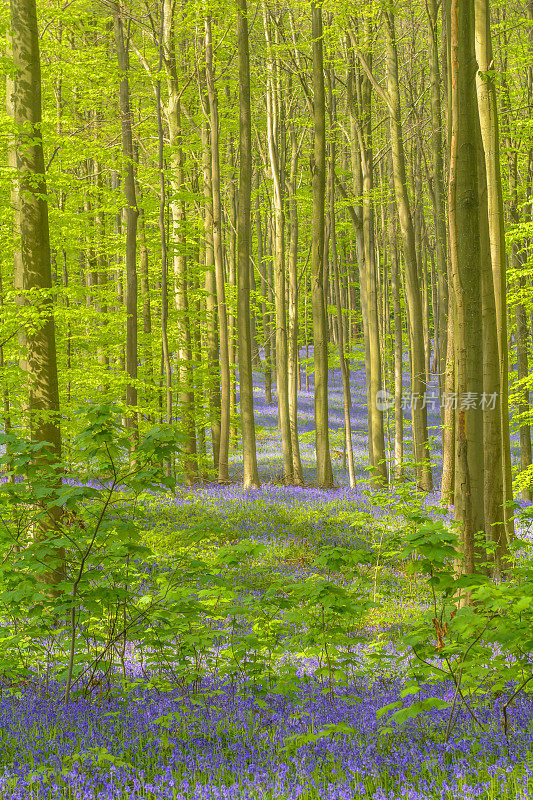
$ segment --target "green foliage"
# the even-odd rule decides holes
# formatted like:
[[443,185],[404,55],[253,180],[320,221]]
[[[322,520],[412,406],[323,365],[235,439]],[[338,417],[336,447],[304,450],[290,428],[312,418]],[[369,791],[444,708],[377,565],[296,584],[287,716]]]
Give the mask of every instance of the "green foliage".
[[[152,553],[142,542],[135,517],[135,503],[141,491],[157,491],[173,485],[162,471],[162,464],[177,447],[173,433],[163,427],[152,429],[133,451],[115,406],[106,404],[89,409],[85,427],[73,443],[72,456],[99,477],[89,483],[81,472],[61,480],[62,465],[49,465],[39,457],[47,445],[11,435],[0,437],[5,450],[1,461],[8,481],[0,486],[0,572],[2,625],[0,629],[4,678],[15,682],[22,677],[46,672],[46,681],[66,681],[68,695],[71,685],[92,686],[105,674],[110,680],[114,666],[123,656],[129,638],[136,635],[149,609],[156,606],[160,599],[156,595],[147,606],[138,602],[140,588],[146,581]],[[61,578],[51,583],[51,569]]]
[[[505,582],[498,583],[485,573],[461,575],[457,536],[453,526],[407,506],[401,496],[375,524],[370,547],[355,538],[342,544],[335,540],[341,529],[356,537],[369,529],[370,517],[341,505],[331,514],[304,509],[287,511],[266,503],[255,508],[256,524],[239,504],[224,518],[198,500],[177,507],[168,493],[170,530],[165,529],[164,490],[174,489],[164,467],[178,444],[171,427],[153,427],[133,450],[117,407],[106,403],[89,411],[82,432],[72,441],[72,459],[84,467],[61,481],[60,466],[47,466],[41,458],[43,446],[13,435],[2,437],[7,482],[0,487],[1,618],[0,643],[3,654],[3,679],[14,687],[25,680],[60,681],[70,693],[133,689],[124,667],[127,648],[134,646],[142,669],[159,691],[179,687],[189,697],[207,674],[253,688],[258,704],[270,690],[289,695],[299,690],[298,658],[319,660],[313,673],[327,695],[371,669],[376,676],[388,674],[390,657],[379,635],[368,635],[368,621],[387,599],[383,579],[392,566],[400,568],[420,598],[431,600],[402,638],[412,651],[401,699],[380,710],[384,734],[424,713],[447,712],[444,737],[448,739],[461,705],[478,725],[483,725],[478,706],[488,692],[500,696],[504,729],[507,734],[507,709],[533,682],[530,659],[533,648],[533,570],[516,545]],[[306,572],[301,578],[272,567],[274,551],[282,564],[287,552],[280,537],[274,549],[253,536],[263,520],[277,517],[278,531],[285,525],[293,553],[296,534]],[[351,735],[347,728],[333,726],[292,738],[286,745],[291,751],[325,736]],[[445,698],[420,695],[428,686],[449,685],[453,690]],[[52,585],[49,580],[51,567],[63,567],[62,577]],[[244,522],[251,538],[237,533]],[[266,566],[269,574],[264,584],[258,580]],[[157,721],[164,729],[173,723],[167,718]],[[88,472],[100,478],[87,481]]]
[[[408,674],[410,683],[402,694],[404,698],[419,692],[423,685],[450,684],[453,688],[451,700],[447,701],[432,697],[407,704],[400,701],[381,708],[380,717],[391,712],[391,721],[401,724],[423,712],[433,709],[450,709],[445,734],[447,740],[454,724],[454,714],[462,704],[476,725],[484,726],[476,710],[480,700],[488,694],[502,696],[502,727],[508,735],[507,710],[520,693],[526,691],[533,680],[533,617],[529,611],[533,604],[533,569],[529,561],[510,568],[505,582],[499,582],[484,573],[461,575],[458,536],[441,522],[436,522],[420,513],[411,513],[408,518],[416,525],[406,536],[406,543],[401,553],[403,557],[412,559],[411,568],[424,574],[432,596],[432,603],[422,622],[411,631],[404,641],[412,648],[413,657]],[[513,547],[517,550],[526,542],[516,542]]]

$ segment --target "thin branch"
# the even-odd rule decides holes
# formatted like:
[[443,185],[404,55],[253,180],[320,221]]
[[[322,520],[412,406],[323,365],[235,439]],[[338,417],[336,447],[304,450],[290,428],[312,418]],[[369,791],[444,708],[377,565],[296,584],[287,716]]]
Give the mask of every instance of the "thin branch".
[[355,49],[354,51],[360,62],[367,76],[375,90],[388,107],[391,113],[394,114],[394,110],[389,96],[385,89],[380,85],[374,77],[370,68],[365,58],[359,50]]

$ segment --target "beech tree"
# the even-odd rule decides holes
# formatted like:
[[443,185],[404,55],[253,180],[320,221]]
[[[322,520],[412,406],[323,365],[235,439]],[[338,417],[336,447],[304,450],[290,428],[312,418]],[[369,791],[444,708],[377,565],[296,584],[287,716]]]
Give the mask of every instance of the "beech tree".
[[315,408],[317,479],[318,484],[324,487],[331,487],[333,479],[329,444],[328,399],[328,335],[326,321],[325,299],[324,228],[325,223],[326,135],[325,96],[323,54],[323,29],[322,8],[320,4],[311,2],[313,55],[313,95],[312,104],[314,128],[314,147],[311,165],[312,188],[313,192],[312,251],[311,257],[313,329],[313,344],[315,375]]
[[259,485],[259,478],[257,466],[254,416],[251,330],[250,323],[250,238],[251,216],[252,164],[252,148],[250,94],[250,78],[247,0],[237,0],[237,32],[239,57],[240,137],[240,168],[239,191],[238,228],[238,307],[239,378],[243,444],[243,483],[245,488]]
[[[11,35],[14,69],[13,92],[11,99],[15,132],[16,175],[17,189],[15,196],[18,202],[16,216],[18,241],[14,249],[22,270],[22,286],[31,308],[31,314],[27,320],[25,335],[27,378],[29,391],[28,411],[32,441],[46,446],[38,453],[39,464],[51,466],[59,465],[61,461],[61,433],[54,315],[53,310],[51,264],[47,191],[42,135],[41,74],[40,52],[35,0],[11,0]],[[52,585],[62,579],[64,554],[61,547],[52,552],[47,564],[48,569],[47,578]],[[51,506],[42,518],[40,535],[46,537],[57,531],[62,512],[58,506]]]
[[116,0],[113,4],[113,17],[116,49],[120,74],[119,101],[122,135],[122,143],[126,228],[126,312],[127,316],[126,329],[126,369],[129,380],[126,389],[126,403],[132,410],[128,413],[127,422],[133,428],[135,437],[138,439],[137,406],[137,389],[136,382],[138,371],[137,332],[138,321],[137,317],[138,291],[137,268],[137,232],[138,210],[136,198],[134,171],[134,156],[132,130],[132,118],[128,71],[129,67],[129,58],[123,23],[123,11],[120,0]]

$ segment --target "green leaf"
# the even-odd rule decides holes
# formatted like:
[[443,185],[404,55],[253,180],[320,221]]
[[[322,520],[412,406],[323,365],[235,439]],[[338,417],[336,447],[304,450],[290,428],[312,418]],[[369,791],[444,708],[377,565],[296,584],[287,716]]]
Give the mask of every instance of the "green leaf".
[[392,714],[392,719],[399,724],[403,724],[407,721],[425,712],[435,709],[442,710],[451,706],[451,703],[445,701],[439,698],[428,698],[424,700],[415,702],[406,708],[399,709]]

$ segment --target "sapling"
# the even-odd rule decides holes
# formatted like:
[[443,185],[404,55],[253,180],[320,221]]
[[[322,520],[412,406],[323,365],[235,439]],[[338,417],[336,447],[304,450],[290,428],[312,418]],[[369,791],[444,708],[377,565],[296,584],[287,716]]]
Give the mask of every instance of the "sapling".
[[[141,544],[135,521],[135,498],[143,491],[173,488],[160,466],[178,444],[174,432],[166,426],[151,429],[136,447],[130,460],[129,438],[119,421],[119,410],[110,403],[91,408],[87,414],[85,427],[72,443],[72,460],[93,471],[91,478],[81,472],[64,474],[62,483],[58,479],[58,469],[35,469],[35,442],[10,435],[8,453],[3,458],[3,466],[11,480],[0,487],[0,544],[3,558],[0,568],[3,614],[16,625],[11,631],[4,629],[2,646],[6,670],[27,675],[42,662],[41,654],[50,653],[49,643],[56,642],[56,677],[64,680],[65,701],[69,700],[75,676],[79,633],[86,638],[88,660],[98,666],[113,648],[100,646],[108,638],[113,639],[113,646],[121,639],[124,648],[131,615],[139,623],[137,606],[138,587],[145,577],[135,560],[151,558],[150,550]],[[53,593],[38,579],[50,569],[51,553],[64,552],[64,576],[54,584]],[[31,534],[40,520],[51,508],[62,508],[61,517],[46,541]],[[119,515],[117,501],[125,493],[132,502],[130,518]],[[119,614],[123,617],[119,637],[112,633]],[[96,659],[89,658],[91,637],[96,645]],[[141,616],[146,617],[146,607]]]
[[[423,684],[439,684],[450,681],[454,690],[452,701],[431,697],[405,706],[402,700],[383,706],[378,717],[393,711],[391,719],[400,724],[432,708],[449,709],[444,738],[448,742],[459,706],[463,707],[475,725],[481,729],[485,727],[477,710],[478,700],[488,694],[503,696],[502,725],[505,735],[509,733],[508,708],[533,680],[533,666],[530,659],[533,648],[533,619],[529,610],[533,607],[533,569],[528,562],[510,567],[505,582],[495,580],[487,570],[473,575],[458,575],[455,567],[458,556],[458,538],[452,526],[430,519],[423,511],[409,513],[409,520],[417,524],[407,533],[403,553],[405,557],[416,556],[411,568],[424,574],[433,602],[423,621],[406,639],[414,655],[409,670],[410,683],[402,693],[403,699],[418,691]],[[512,547],[515,552],[526,543],[515,542]],[[468,593],[468,603],[464,602],[464,593]]]

